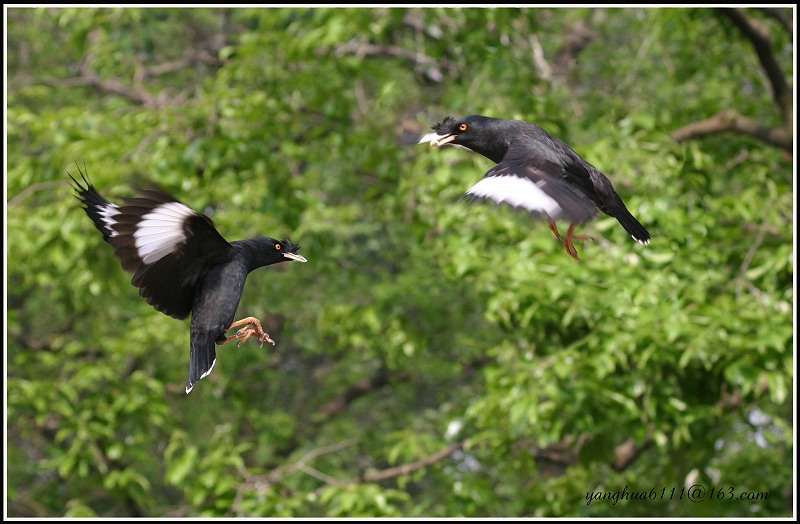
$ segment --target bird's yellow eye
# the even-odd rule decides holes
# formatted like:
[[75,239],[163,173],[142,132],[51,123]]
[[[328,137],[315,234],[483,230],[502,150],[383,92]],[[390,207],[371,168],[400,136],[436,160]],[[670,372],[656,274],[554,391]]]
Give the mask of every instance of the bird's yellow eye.
[[281,250],[281,244],[277,243],[279,244],[275,244],[275,249],[279,251]]
[[465,123],[463,123],[459,125],[459,130],[463,132],[467,130],[469,126]]

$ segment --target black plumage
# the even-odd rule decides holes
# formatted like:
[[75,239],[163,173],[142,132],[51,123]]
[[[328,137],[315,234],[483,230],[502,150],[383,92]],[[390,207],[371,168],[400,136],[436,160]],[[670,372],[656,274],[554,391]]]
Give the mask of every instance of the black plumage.
[[[492,200],[523,208],[535,215],[545,218],[558,239],[563,241],[566,250],[572,257],[579,259],[571,240],[587,238],[573,234],[577,225],[595,218],[600,211],[616,218],[627,232],[639,243],[648,244],[651,238],[649,233],[628,210],[607,177],[563,142],[538,126],[524,121],[496,119],[479,115],[472,115],[460,120],[448,117],[431,128],[436,132],[424,135],[417,143],[429,143],[433,147],[448,145],[462,146],[494,161],[497,165],[487,172],[484,178],[467,191],[465,196]],[[556,220],[567,220],[571,224],[563,240],[556,226]]]
[[[253,336],[262,343],[274,343],[256,318],[250,316],[234,323],[234,318],[248,274],[257,268],[290,260],[307,262],[298,252],[299,246],[288,240],[281,241],[268,237],[228,242],[220,235],[208,217],[193,210],[162,190],[154,187],[139,190],[136,197],[125,199],[124,205],[113,204],[100,195],[79,168],[84,185],[70,175],[78,198],[106,242],[112,245],[125,270],[134,274],[131,281],[141,294],[157,311],[181,320],[192,314],[190,333],[190,362],[186,393],[190,392],[196,382],[210,373],[216,361],[215,345],[237,340],[241,343]],[[234,336],[226,337],[226,331],[244,325]]]

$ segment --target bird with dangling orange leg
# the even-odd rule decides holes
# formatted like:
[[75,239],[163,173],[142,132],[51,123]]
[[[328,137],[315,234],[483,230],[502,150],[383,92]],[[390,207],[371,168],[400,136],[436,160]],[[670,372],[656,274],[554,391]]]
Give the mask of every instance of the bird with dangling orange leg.
[[[649,244],[651,237],[648,231],[629,211],[607,177],[566,144],[537,125],[519,120],[506,120],[477,115],[473,115],[460,119],[449,117],[431,127],[435,131],[421,137],[418,143],[428,143],[435,148],[447,145],[460,146],[485,156],[497,164],[485,174],[481,180],[466,191],[465,197],[491,200],[524,209],[547,220],[550,228],[558,240],[562,242],[568,254],[577,260],[579,256],[572,240],[585,240],[589,237],[575,235],[575,228],[580,224],[596,218],[599,211],[616,218],[633,239],[642,244]],[[556,225],[557,220],[567,220],[570,224],[564,237],[560,234]]]

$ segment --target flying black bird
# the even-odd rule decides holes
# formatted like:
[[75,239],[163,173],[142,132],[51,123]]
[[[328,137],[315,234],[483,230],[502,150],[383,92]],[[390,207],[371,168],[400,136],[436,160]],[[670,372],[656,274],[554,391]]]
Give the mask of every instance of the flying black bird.
[[[588,239],[573,233],[577,225],[595,218],[600,211],[616,218],[628,233],[639,243],[648,244],[651,237],[647,230],[630,213],[607,177],[567,145],[538,126],[524,121],[499,119],[476,115],[459,120],[449,117],[432,127],[435,132],[424,135],[417,143],[430,143],[432,148],[449,144],[464,147],[480,154],[497,163],[483,178],[466,192],[465,196],[491,200],[523,208],[535,215],[545,218],[557,239],[562,241],[568,254],[578,260],[577,251],[572,243],[573,239]],[[567,220],[571,223],[563,240],[556,226],[556,220]]]
[[[216,360],[215,345],[238,340],[239,345],[253,335],[258,341],[274,343],[256,318],[250,317],[234,322],[234,318],[248,274],[257,268],[290,260],[306,262],[305,258],[297,253],[299,245],[266,237],[228,242],[220,235],[208,217],[195,211],[158,188],[139,189],[139,197],[125,199],[125,205],[117,206],[99,195],[79,167],[84,186],[70,175],[78,198],[106,242],[112,245],[125,270],[134,273],[131,283],[138,288],[140,295],[157,310],[174,318],[183,319],[191,313],[189,377],[185,388],[187,395],[197,382],[211,372]],[[244,325],[234,336],[226,337],[226,330]]]

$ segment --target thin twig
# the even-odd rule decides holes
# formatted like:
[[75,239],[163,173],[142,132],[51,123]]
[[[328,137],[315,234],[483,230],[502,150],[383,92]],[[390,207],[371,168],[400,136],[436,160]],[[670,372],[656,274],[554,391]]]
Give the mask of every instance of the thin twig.
[[338,486],[347,485],[349,482],[340,480],[323,473],[318,470],[307,465],[303,465],[299,470],[325,483],[325,484]]
[[528,42],[531,48],[533,60],[540,77],[545,80],[551,81],[553,76],[551,67],[544,55],[544,51],[540,42],[535,34],[531,34],[529,37]]
[[768,214],[772,207],[770,204],[764,207],[764,215],[762,221],[755,238],[744,258],[740,266],[735,282],[736,282],[735,295],[737,301],[741,298],[743,284],[747,281],[746,273],[765,237],[767,232],[768,226],[767,220]]
[[33,184],[27,187],[14,197],[8,201],[7,208],[11,208],[19,204],[34,193],[43,190],[49,190],[66,183],[62,181],[49,181],[45,182],[41,182]]
[[277,467],[267,475],[257,475],[245,476],[245,480],[238,486],[237,491],[232,507],[237,516],[243,516],[241,510],[241,503],[246,489],[260,489],[268,487],[297,471],[301,471],[321,480],[327,484],[346,484],[346,482],[340,481],[308,466],[309,462],[320,456],[335,453],[358,443],[358,439],[351,438],[344,441],[314,449],[308,452],[295,462]]
[[463,448],[465,442],[460,442],[451,445],[419,461],[379,471],[369,471],[364,474],[363,480],[370,482],[380,481],[399,476],[409,474],[434,464],[448,457],[455,451]]
[[367,42],[362,42],[353,41],[336,46],[334,52],[335,56],[354,55],[359,58],[378,57],[391,57],[404,59],[414,64],[416,71],[424,73],[428,78],[434,81],[440,82],[443,78],[440,68],[450,70],[454,69],[453,63],[446,59],[436,60],[429,56],[421,52],[410,51],[398,46],[391,45],[375,44]]

